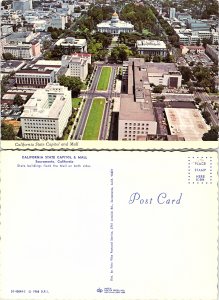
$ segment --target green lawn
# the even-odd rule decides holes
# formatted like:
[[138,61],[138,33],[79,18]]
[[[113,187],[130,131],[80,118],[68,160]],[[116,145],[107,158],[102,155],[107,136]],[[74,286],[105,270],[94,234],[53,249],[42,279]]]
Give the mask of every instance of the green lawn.
[[72,107],[76,109],[77,107],[78,109],[82,100],[82,98],[72,98]]
[[147,36],[148,35],[152,35],[152,34],[148,29],[144,29],[143,28],[142,33]]
[[97,90],[104,90],[104,91],[108,89],[108,86],[111,73],[112,69],[111,67],[103,67],[102,69],[98,83]]
[[94,99],[92,104],[86,126],[83,137],[83,140],[98,140],[101,122],[105,104],[105,99],[103,98],[97,98],[95,99]]

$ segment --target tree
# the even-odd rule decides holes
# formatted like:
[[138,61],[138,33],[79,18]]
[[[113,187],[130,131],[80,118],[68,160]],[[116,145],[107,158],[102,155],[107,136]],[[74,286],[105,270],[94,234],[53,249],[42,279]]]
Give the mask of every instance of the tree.
[[194,99],[196,104],[199,105],[201,102],[202,101],[200,97],[195,97]]
[[218,139],[218,135],[219,127],[217,126],[212,126],[210,130],[206,133],[203,134],[202,139],[204,141],[217,141]]
[[201,41],[200,38],[199,38],[196,43],[196,46],[200,46],[201,45]]
[[23,105],[23,98],[18,94],[17,94],[14,99],[13,102],[14,105],[18,105],[19,106]]
[[77,97],[80,92],[81,88],[82,88],[83,84],[79,77],[74,77],[62,75],[58,78],[58,80],[61,86],[62,85],[68,87],[69,90],[71,90],[72,94],[73,97]]
[[6,60],[10,60],[14,59],[14,57],[11,53],[7,52],[5,53],[3,53],[3,58]]
[[207,105],[208,105],[206,101],[199,106],[202,111],[206,111]]
[[162,58],[159,54],[158,56],[154,56],[153,58],[153,62],[161,62],[162,60]]
[[159,86],[155,86],[153,89],[153,92],[156,93],[162,93],[164,86],[162,85],[157,85]]
[[14,140],[16,136],[13,128],[13,125],[9,124],[4,123],[6,122],[1,122],[1,139],[4,140]]
[[52,42],[48,40],[45,40],[43,43],[43,47],[44,49],[48,49],[52,44]]
[[182,75],[182,79],[186,82],[188,82],[192,77],[192,72],[190,68],[185,66],[180,66],[179,69]]
[[75,7],[74,9],[74,13],[80,13],[81,12],[81,8],[79,7]]
[[52,31],[51,34],[52,39],[56,40],[57,38],[58,40],[59,35],[60,34],[56,31]]
[[209,44],[211,45],[212,43],[212,39],[210,38],[203,38],[202,43],[203,47],[206,48],[206,45]]
[[203,110],[202,115],[208,125],[209,124],[211,123],[211,116],[209,112],[208,111],[204,111]]
[[130,55],[132,55],[132,51],[128,48],[129,47],[125,45],[121,45],[116,47],[111,51],[111,59],[113,59],[115,61],[123,61],[127,60]]

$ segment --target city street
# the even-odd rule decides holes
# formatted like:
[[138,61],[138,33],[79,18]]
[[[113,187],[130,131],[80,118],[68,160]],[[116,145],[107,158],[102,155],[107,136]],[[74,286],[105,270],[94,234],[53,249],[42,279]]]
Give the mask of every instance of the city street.
[[102,68],[102,67],[106,66],[102,64],[97,64],[97,68],[94,74],[90,89],[89,89],[85,92],[81,93],[81,97],[85,97],[85,104],[80,117],[79,120],[77,127],[73,136],[73,139],[78,140],[82,139],[84,130],[86,125],[86,123],[92,103],[94,97],[103,97],[107,99],[103,115],[102,123],[101,125],[99,137],[102,141],[103,140],[107,139],[107,134],[109,122],[110,113],[111,99],[113,95],[114,83],[116,75],[117,65],[110,65],[112,66],[112,70],[109,83],[108,90],[106,91],[97,91],[97,87]]
[[[202,101],[202,103],[206,102],[207,103],[206,107],[206,111],[210,113],[212,122],[213,127],[214,126],[218,126],[218,117],[215,113],[211,106],[211,102],[212,100],[208,95],[207,93],[201,93],[197,92],[195,96],[200,98]],[[218,101],[218,96],[217,99]],[[216,102],[215,99],[214,101]]]

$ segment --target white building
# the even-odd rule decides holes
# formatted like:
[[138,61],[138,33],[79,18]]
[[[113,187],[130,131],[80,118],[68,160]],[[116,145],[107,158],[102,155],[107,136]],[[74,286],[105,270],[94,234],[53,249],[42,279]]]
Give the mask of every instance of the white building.
[[35,140],[42,139],[55,139],[63,137],[63,132],[68,122],[68,118],[72,115],[71,91],[68,91],[68,88],[60,85],[56,83],[57,84],[48,84],[45,89],[40,89],[36,91],[24,106],[24,110],[21,116],[22,137],[25,139],[31,139]]
[[11,44],[7,44],[3,46],[3,53],[11,53],[15,58],[22,59],[31,59],[40,55],[41,53],[40,47],[40,43],[36,41],[35,41],[31,43],[22,44],[24,43]]
[[1,36],[4,36],[12,33],[13,31],[13,26],[11,25],[2,25],[1,28]]
[[48,26],[55,28],[61,29],[64,30],[65,28],[66,20],[65,16],[60,15],[52,17],[50,24]]
[[75,53],[76,52],[87,52],[87,43],[86,39],[77,39],[73,37],[66,37],[68,38],[59,39],[55,44],[56,46],[60,46],[68,48],[71,46]]
[[33,57],[32,49],[32,45],[30,44],[24,44],[21,43],[17,44],[8,44],[3,47],[3,53],[8,53],[12,54],[15,58],[26,59],[32,59]]
[[213,44],[217,42],[219,45],[219,32],[215,32],[213,33],[212,34],[212,40]]
[[159,56],[166,57],[167,53],[167,49],[166,45],[163,41],[155,40],[137,40],[136,45],[137,49],[140,54],[147,54],[153,56]]
[[118,140],[137,140],[139,137],[148,135],[149,134],[156,134],[157,130],[157,123],[154,112],[152,102],[148,77],[145,64],[144,59],[134,58],[127,61],[129,62],[124,62],[123,75],[123,86],[125,83],[125,90],[123,87],[123,92],[120,96],[119,124],[118,129]]
[[13,3],[13,10],[16,11],[21,11],[23,13],[26,11],[31,10],[33,8],[32,5],[32,0],[14,0]]
[[123,32],[127,33],[129,32],[133,32],[134,30],[134,25],[133,25],[129,22],[121,21],[119,18],[118,14],[116,13],[117,12],[113,13],[111,20],[107,21],[104,21],[97,25],[97,31],[104,33],[103,32],[109,33],[113,35],[118,35]]
[[172,7],[170,7],[169,10],[169,18],[171,19],[175,19],[176,15],[176,9]]
[[3,49],[4,51],[4,46],[7,44],[6,37],[2,36],[0,38],[0,56],[2,59]]
[[178,35],[179,39],[179,43],[185,45],[189,45],[190,43],[190,36],[180,33]]
[[174,63],[145,63],[145,64],[147,71],[148,77],[150,84],[167,86],[167,87],[172,88],[177,88],[181,87],[182,81],[182,76],[180,72],[177,69]]
[[64,55],[62,58],[62,66],[64,67],[68,67],[68,69],[65,75],[67,76],[78,77],[83,81],[85,80],[88,74],[88,64],[91,64],[91,55],[86,53],[75,53],[72,55]]

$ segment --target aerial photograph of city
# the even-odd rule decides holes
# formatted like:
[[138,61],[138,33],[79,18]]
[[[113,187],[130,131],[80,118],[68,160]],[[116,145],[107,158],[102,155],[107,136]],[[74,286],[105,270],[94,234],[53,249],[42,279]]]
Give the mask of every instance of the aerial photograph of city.
[[219,70],[218,66],[219,48],[219,6],[217,0],[99,0],[1,0],[1,140],[65,140],[144,141],[217,141],[219,128]]

